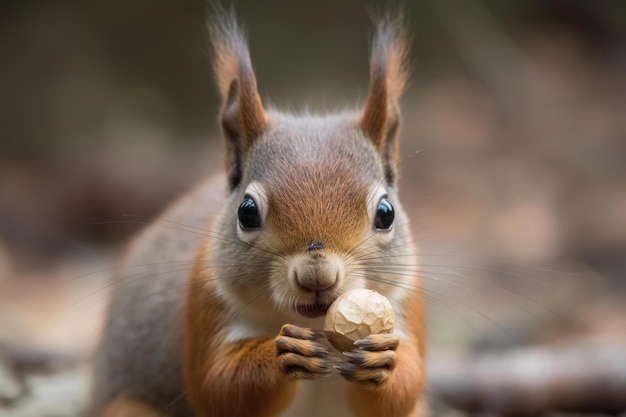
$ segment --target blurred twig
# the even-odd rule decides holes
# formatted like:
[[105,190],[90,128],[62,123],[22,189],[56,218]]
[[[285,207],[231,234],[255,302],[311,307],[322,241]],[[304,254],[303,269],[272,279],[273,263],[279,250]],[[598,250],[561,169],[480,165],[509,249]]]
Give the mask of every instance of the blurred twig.
[[537,415],[551,411],[586,413],[603,413],[616,414],[626,410],[626,345],[607,345],[600,346],[575,346],[564,348],[543,348],[523,349],[510,352],[478,355],[432,363],[429,368],[429,379],[430,391],[434,397],[456,408],[471,412],[491,412],[506,416],[524,416]]

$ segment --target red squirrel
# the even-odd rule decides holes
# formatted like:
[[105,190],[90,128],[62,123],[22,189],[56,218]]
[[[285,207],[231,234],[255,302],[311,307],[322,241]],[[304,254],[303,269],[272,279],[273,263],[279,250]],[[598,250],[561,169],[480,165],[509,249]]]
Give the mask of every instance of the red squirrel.
[[[247,44],[233,14],[223,14],[210,25],[216,80],[223,100],[219,120],[225,151],[226,176],[205,181],[178,201],[134,240],[119,270],[102,341],[95,360],[93,414],[106,417],[141,416],[195,417],[346,416],[406,417],[423,415],[424,345],[422,295],[415,265],[416,256],[407,218],[397,197],[400,97],[407,81],[407,40],[403,17],[392,14],[377,21],[370,60],[370,86],[364,108],[323,115],[289,114],[264,107],[257,88]],[[374,334],[355,342],[351,352],[333,352],[321,331],[327,309],[341,293],[358,288],[373,289],[389,298],[397,320],[393,334]],[[224,201],[218,216],[209,202]]]

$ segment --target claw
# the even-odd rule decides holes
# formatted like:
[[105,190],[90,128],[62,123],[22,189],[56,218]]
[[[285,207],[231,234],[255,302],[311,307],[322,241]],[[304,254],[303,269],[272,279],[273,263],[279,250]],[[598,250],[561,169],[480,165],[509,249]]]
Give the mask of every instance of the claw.
[[399,344],[399,338],[391,334],[375,334],[359,340],[354,343],[354,350],[342,353],[346,360],[334,368],[345,378],[352,382],[364,384],[380,384],[386,381],[397,364],[397,355],[395,351]]
[[284,353],[291,352],[310,357],[327,357],[330,353],[328,348],[321,344],[307,340],[296,339],[289,337],[282,336],[276,339],[277,354],[280,355]]
[[354,342],[354,346],[360,350],[373,351],[396,350],[399,344],[399,339],[396,335],[390,334],[377,334],[375,335],[371,335],[362,339],[360,339]]
[[301,340],[318,340],[324,338],[325,336],[323,332],[297,326],[288,324],[282,325],[282,327],[279,335],[284,336],[295,338]]
[[276,349],[276,354],[279,368],[284,374],[295,379],[313,379],[328,375],[333,372],[332,362],[329,348],[315,341],[321,337],[321,333],[313,330],[291,325],[284,325],[275,341]]

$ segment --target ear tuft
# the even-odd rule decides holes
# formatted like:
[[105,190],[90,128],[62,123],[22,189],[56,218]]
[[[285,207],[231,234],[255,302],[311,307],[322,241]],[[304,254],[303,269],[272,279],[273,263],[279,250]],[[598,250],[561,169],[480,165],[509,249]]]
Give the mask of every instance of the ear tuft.
[[388,180],[392,184],[395,180],[395,166],[397,162],[397,152],[400,117],[400,99],[406,85],[409,74],[407,62],[407,56],[409,47],[405,19],[402,13],[388,15],[378,19],[370,59],[370,85],[367,100],[360,121],[360,127],[377,148],[385,161]]
[[209,31],[214,54],[214,73],[222,99],[222,109],[220,115],[220,124],[226,148],[226,163],[231,189],[237,186],[241,178],[242,172],[242,160],[252,144],[262,133],[266,126],[265,114],[261,100],[257,90],[256,80],[251,62],[247,43],[244,35],[238,24],[234,11],[227,12],[215,6],[213,17],[209,22]]

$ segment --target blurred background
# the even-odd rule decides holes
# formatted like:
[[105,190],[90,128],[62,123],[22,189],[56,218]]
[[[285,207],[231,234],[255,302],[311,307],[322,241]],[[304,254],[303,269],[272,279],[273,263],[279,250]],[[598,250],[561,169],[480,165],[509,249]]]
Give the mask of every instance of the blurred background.
[[[428,289],[428,355],[434,374],[429,392],[436,403],[446,395],[439,365],[491,352],[580,347],[585,352],[613,348],[619,353],[626,342],[626,31],[626,1],[492,0],[406,1],[407,17],[411,25],[413,77],[403,101],[404,120],[401,152],[402,192],[423,257],[421,269]],[[171,201],[204,176],[223,168],[216,119],[219,103],[212,76],[205,19],[208,9],[205,0],[70,1],[4,0],[0,6],[0,412],[8,416],[80,416],[86,404],[89,353],[99,333],[111,269],[127,240]],[[322,113],[363,103],[368,88],[368,55],[372,14],[387,4],[354,0],[304,2],[239,0],[235,6],[248,31],[252,59],[263,101],[282,109],[306,109]]]

